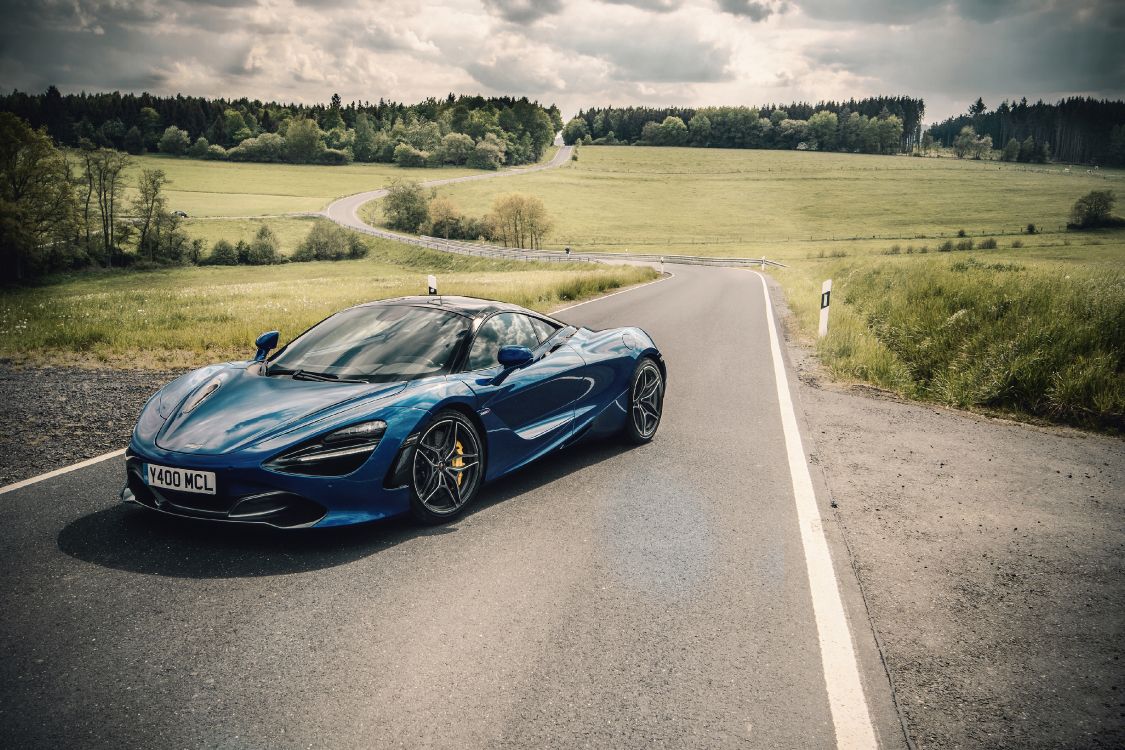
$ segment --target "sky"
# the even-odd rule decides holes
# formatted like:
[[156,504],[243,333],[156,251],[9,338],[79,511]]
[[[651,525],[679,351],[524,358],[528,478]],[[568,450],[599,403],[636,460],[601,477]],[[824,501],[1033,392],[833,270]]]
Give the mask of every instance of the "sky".
[[1125,2],[1109,0],[448,0],[442,2],[361,0],[0,0],[0,90],[40,91],[53,84],[64,92],[113,90],[324,103],[336,91],[344,101],[390,99],[409,103],[449,93],[519,95],[558,105],[566,117],[592,105],[756,105],[882,95],[906,95],[924,98],[928,123],[962,112],[980,95],[991,109],[1004,99],[1055,100],[1072,94],[1125,99]]

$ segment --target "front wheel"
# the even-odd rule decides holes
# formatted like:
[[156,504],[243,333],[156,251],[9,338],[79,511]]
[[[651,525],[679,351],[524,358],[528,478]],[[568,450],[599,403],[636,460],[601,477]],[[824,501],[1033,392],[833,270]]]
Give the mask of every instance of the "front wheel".
[[665,385],[663,375],[658,365],[651,358],[645,357],[638,362],[631,382],[629,414],[624,431],[625,440],[635,444],[645,444],[653,439],[661,421]]
[[448,521],[460,515],[475,497],[482,482],[485,456],[480,435],[471,421],[457,411],[446,410],[438,413],[423,432],[415,448],[412,464],[411,489],[411,510],[416,518],[426,523],[434,524]]

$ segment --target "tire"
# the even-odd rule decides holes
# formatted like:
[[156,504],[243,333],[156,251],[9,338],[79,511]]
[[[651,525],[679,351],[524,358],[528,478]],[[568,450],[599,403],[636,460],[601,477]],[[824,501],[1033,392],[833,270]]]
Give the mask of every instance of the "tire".
[[639,445],[651,442],[661,422],[665,384],[663,374],[659,366],[652,358],[643,357],[638,362],[631,380],[629,402],[629,412],[623,432],[624,439],[631,444]]
[[411,511],[415,518],[424,523],[431,524],[445,523],[460,516],[474,500],[483,482],[485,462],[484,443],[475,425],[459,411],[444,410],[437,413],[422,433],[413,453],[410,479]]

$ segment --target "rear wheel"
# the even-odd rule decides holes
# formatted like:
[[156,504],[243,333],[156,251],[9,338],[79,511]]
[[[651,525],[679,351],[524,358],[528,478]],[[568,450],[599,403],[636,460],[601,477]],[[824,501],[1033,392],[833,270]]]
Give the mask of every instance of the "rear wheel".
[[626,440],[635,444],[649,443],[655,435],[661,420],[665,385],[662,370],[652,358],[644,357],[638,363],[631,382],[629,414],[624,431]]
[[476,428],[470,420],[457,411],[447,410],[438,413],[422,433],[414,452],[411,481],[411,509],[416,518],[426,523],[441,523],[457,517],[476,496],[483,478],[484,456],[482,441]]

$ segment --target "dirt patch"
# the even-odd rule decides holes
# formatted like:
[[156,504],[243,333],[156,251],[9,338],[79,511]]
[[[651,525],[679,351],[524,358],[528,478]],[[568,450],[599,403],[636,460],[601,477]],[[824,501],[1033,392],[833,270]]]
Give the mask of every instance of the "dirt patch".
[[4,365],[0,367],[0,465],[0,486],[17,481],[126,446],[142,406],[158,388],[181,373],[174,371],[93,369],[79,367],[27,368]]
[[1017,423],[901,400],[870,388],[832,384],[806,349],[787,335],[799,371],[800,393],[814,445],[808,447],[824,471],[896,692],[910,737],[919,748],[1000,747],[1125,747],[1125,490],[1125,443],[1120,438]]

